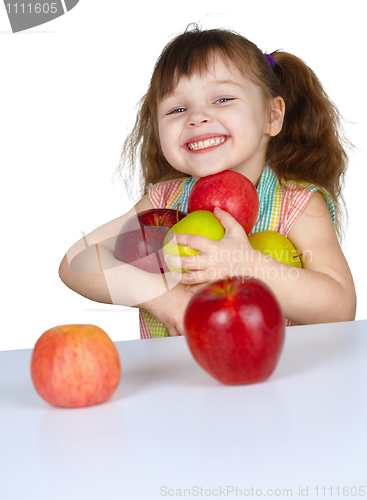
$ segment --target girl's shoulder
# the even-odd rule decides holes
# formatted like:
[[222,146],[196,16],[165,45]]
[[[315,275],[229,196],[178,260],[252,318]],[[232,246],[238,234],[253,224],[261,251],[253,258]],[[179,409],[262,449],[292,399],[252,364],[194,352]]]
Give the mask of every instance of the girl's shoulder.
[[155,184],[149,184],[147,187],[147,192],[150,200],[155,208],[177,208],[174,206],[180,197],[185,187],[190,188],[194,182],[194,178],[185,176],[180,178],[159,182]]
[[283,203],[287,203],[292,208],[294,213],[297,214],[305,209],[312,195],[317,192],[322,196],[326,204],[333,222],[335,224],[335,205],[328,191],[323,187],[304,181],[295,181],[289,180],[282,183],[283,195],[282,197],[284,201]]

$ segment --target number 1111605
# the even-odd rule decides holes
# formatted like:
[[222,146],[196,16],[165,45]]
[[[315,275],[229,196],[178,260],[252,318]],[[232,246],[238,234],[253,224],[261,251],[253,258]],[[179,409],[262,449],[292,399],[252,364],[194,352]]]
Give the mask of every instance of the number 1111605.
[[36,3],[34,4],[30,3],[28,4],[24,3],[20,4],[16,3],[12,5],[11,3],[6,4],[9,14],[11,13],[11,9],[13,9],[13,13],[17,14],[34,13],[38,14],[42,13],[46,14],[50,12],[54,14],[57,13],[57,2],[49,3],[45,2],[43,3]]
[[342,496],[346,497],[349,496],[353,497],[360,496],[365,496],[365,486],[345,486],[341,487],[337,486],[324,487],[319,487],[315,487],[316,492],[316,496]]

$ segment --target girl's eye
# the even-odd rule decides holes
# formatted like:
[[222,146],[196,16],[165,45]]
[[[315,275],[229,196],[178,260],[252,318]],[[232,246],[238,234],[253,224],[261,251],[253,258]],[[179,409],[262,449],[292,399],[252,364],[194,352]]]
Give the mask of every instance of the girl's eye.
[[181,107],[179,108],[173,109],[173,110],[168,113],[170,114],[175,114],[180,113],[186,110],[186,108]]
[[217,100],[216,103],[223,103],[234,100],[234,98],[221,98]]

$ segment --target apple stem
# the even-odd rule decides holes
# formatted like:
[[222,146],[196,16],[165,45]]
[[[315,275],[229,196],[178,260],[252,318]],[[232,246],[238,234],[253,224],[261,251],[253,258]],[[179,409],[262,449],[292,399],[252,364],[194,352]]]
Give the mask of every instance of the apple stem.
[[297,251],[295,255],[292,256],[292,260],[296,260],[297,258],[301,258],[302,254],[301,253]]
[[178,215],[180,203],[177,204],[176,216],[177,224],[179,221]]
[[227,292],[227,294],[231,292],[231,290],[229,284],[229,278],[228,275],[225,279],[224,284],[224,288],[226,294]]

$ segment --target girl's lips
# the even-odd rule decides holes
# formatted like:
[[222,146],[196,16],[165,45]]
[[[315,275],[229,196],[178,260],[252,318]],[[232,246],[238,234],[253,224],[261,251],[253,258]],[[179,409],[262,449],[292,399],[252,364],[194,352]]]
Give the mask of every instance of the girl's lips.
[[183,145],[183,147],[185,150],[195,154],[201,153],[205,153],[215,149],[224,144],[228,138],[228,136],[221,134],[206,134],[204,135],[196,136],[192,138]]

